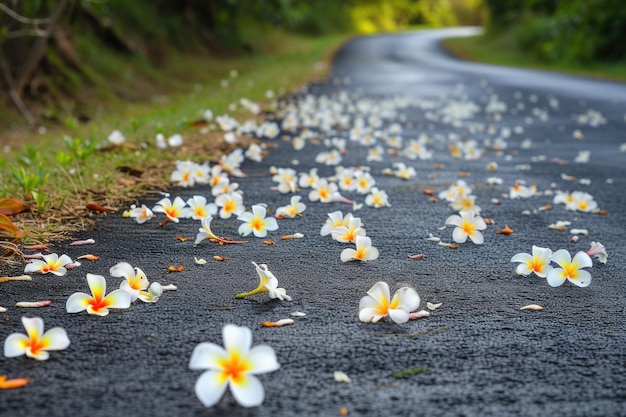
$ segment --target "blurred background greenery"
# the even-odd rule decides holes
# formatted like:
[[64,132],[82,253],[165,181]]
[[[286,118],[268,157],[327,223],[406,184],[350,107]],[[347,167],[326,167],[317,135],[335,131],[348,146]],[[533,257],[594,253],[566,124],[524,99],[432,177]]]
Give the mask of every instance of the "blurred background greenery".
[[[514,51],[521,60],[565,66],[573,66],[606,62],[623,62],[626,58],[626,8],[621,0],[175,0],[0,0],[0,77],[4,101],[12,108],[18,107],[31,123],[37,118],[52,117],[71,103],[85,103],[95,96],[136,100],[145,98],[152,85],[176,84],[182,78],[194,79],[199,74],[187,62],[188,57],[209,57],[214,60],[272,54],[296,37],[320,37],[339,34],[367,34],[425,27],[480,25],[487,28],[484,40],[492,55]],[[166,71],[178,62],[178,71]],[[465,45],[456,48],[461,56]]]

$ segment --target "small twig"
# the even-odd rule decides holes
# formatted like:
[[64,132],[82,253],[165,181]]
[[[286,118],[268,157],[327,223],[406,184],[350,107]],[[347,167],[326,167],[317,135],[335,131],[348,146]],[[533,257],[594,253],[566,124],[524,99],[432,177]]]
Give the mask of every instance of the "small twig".
[[0,2],[0,9],[8,15],[17,21],[21,23],[30,24],[36,25],[44,23],[49,23],[51,19],[47,18],[40,18],[34,19],[25,17],[20,15],[16,12],[7,6]]

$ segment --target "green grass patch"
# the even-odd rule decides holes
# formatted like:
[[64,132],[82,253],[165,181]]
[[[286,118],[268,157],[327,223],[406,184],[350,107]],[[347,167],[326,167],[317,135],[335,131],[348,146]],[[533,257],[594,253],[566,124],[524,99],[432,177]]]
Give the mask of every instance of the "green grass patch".
[[[35,209],[32,213],[16,216],[15,222],[28,232],[27,239],[56,239],[89,226],[84,219],[94,217],[94,213],[85,212],[85,204],[91,202],[114,208],[124,207],[134,198],[151,190],[167,188],[175,160],[189,159],[199,162],[217,159],[220,148],[205,150],[190,146],[195,142],[214,140],[222,135],[215,130],[204,136],[191,126],[191,122],[200,118],[204,109],[211,109],[215,116],[226,113],[242,121],[255,116],[239,107],[231,112],[228,107],[245,97],[268,109],[271,103],[265,96],[266,90],[273,90],[276,95],[294,91],[305,82],[326,77],[332,53],[348,36],[338,35],[314,38],[285,34],[266,34],[261,53],[228,58],[199,54],[184,54],[169,50],[167,64],[157,70],[149,67],[144,61],[110,51],[91,57],[91,72],[85,85],[77,81],[71,88],[85,89],[79,99],[68,98],[63,108],[48,109],[52,121],[42,121],[46,131],[16,126],[17,113],[10,121],[2,120],[1,143],[10,145],[11,151],[0,154],[0,196],[24,200]],[[156,133],[162,133],[167,137],[179,132],[189,146],[162,151],[154,146]],[[131,184],[119,182],[120,178],[134,179],[114,169],[123,165],[144,171],[143,179]],[[120,130],[126,138],[126,144],[110,149],[106,138],[115,129]],[[81,122],[81,116],[89,116],[88,122]],[[221,86],[222,80],[228,80],[228,87]],[[230,76],[231,70],[237,70],[237,76]],[[87,46],[96,40],[85,40]]]
[[499,35],[466,37],[462,38],[451,38],[443,41],[443,46],[452,54],[462,59],[487,63],[491,64],[542,70],[562,72],[575,75],[587,76],[602,79],[626,82],[626,62],[607,63],[599,62],[582,65],[576,65],[550,64],[538,61],[528,54],[523,52],[517,46],[510,31],[509,32]]
[[407,378],[413,376],[420,374],[429,372],[430,371],[429,367],[423,367],[419,368],[410,368],[395,372],[392,375],[392,377],[399,379]]

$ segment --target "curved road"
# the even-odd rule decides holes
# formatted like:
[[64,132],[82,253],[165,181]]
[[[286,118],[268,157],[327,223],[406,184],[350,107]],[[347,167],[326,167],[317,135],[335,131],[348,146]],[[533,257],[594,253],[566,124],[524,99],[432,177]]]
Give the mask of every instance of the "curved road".
[[[72,345],[41,363],[25,358],[0,358],[0,374],[34,379],[27,387],[0,392],[1,416],[340,416],[344,407],[351,416],[626,416],[625,306],[626,154],[619,146],[626,141],[626,85],[550,73],[511,69],[457,61],[441,50],[437,43],[443,37],[469,34],[476,30],[463,28],[353,39],[337,54],[329,82],[306,86],[300,95],[287,98],[299,116],[322,140],[308,140],[303,152],[294,150],[288,140],[275,139],[263,162],[244,161],[242,168],[249,177],[237,179],[247,208],[256,203],[266,203],[270,212],[289,203],[289,196],[272,190],[270,167],[290,167],[301,173],[317,167],[321,176],[333,176],[334,167],[315,163],[315,155],[328,149],[323,139],[346,138],[358,117],[374,124],[382,118],[381,133],[394,123],[402,125],[403,146],[425,134],[432,159],[409,159],[378,133],[373,138],[385,148],[383,161],[364,161],[369,148],[348,139],[341,166],[369,166],[377,186],[387,192],[392,207],[355,211],[381,255],[376,261],[342,264],[340,254],[346,246],[318,234],[328,212],[353,208],[347,204],[310,202],[307,188],[300,192],[307,207],[302,218],[279,220],[280,229],[269,236],[277,245],[268,245],[253,237],[247,245],[219,246],[206,241],[196,247],[175,237],[195,235],[200,222],[188,220],[158,228],[156,220],[142,225],[113,214],[102,219],[95,230],[76,237],[97,240],[90,248],[55,244],[54,251],[75,257],[91,252],[101,259],[72,270],[64,277],[35,276],[33,283],[1,283],[0,305],[10,307],[0,328],[2,338],[21,329],[20,315],[40,315],[47,327],[64,326]],[[200,372],[187,369],[192,350],[199,342],[221,343],[221,329],[226,322],[251,327],[255,344],[266,343],[275,349],[281,370],[260,376],[267,394],[262,407],[243,409],[227,394],[214,408],[204,409],[192,391]],[[133,304],[130,309],[101,317],[64,313],[65,299],[75,291],[86,291],[85,272],[105,275],[111,289],[121,281],[108,275],[109,268],[121,260],[143,269],[151,281],[177,284],[178,291],[165,293],[157,304]],[[606,265],[594,260],[591,285],[582,289],[567,282],[553,289],[544,278],[518,276],[509,258],[535,245],[574,252],[588,249],[591,241],[603,242],[609,255]],[[455,213],[446,201],[431,202],[424,190],[442,191],[459,178],[468,182],[484,217],[495,220],[484,232],[485,244],[463,243],[455,250],[424,239],[431,233],[450,243],[453,229],[440,230],[447,217]],[[399,325],[389,321],[366,325],[358,320],[358,301],[377,280],[388,281],[392,291],[408,284],[421,295],[421,310],[427,302],[444,303],[431,316]],[[258,279],[250,261],[267,264],[294,300],[278,302],[259,296],[235,301],[233,295],[254,288]],[[567,210],[552,201],[555,191],[587,191],[607,215]],[[509,191],[517,179],[537,186],[537,196],[510,200]],[[258,322],[288,318],[293,311],[307,312],[291,326],[263,329]],[[401,161],[417,171],[408,181],[381,173]],[[16,300],[52,299],[52,305],[36,311],[11,307]],[[215,233],[233,237],[239,221],[215,219]],[[211,195],[208,186],[170,189],[172,196]],[[570,233],[547,228],[558,221],[571,221],[569,228],[588,229],[573,242]],[[478,159],[452,158],[450,146],[463,147]],[[352,379],[349,384],[334,381],[333,371],[343,371]],[[279,235],[301,232],[306,238],[282,241]],[[168,264],[185,264],[183,272],[167,273]],[[544,306],[543,311],[519,311],[528,303]],[[343,195],[362,203],[365,196],[346,190]],[[591,151],[587,163],[575,162],[581,151]],[[515,231],[511,235],[495,234],[507,224]],[[152,206],[160,196],[154,195],[139,202]],[[193,256],[209,260],[205,266],[194,265]],[[486,185],[487,178],[497,176],[502,184]],[[213,261],[214,254],[231,258],[225,262]],[[489,162],[497,162],[497,171],[486,169]],[[21,274],[22,266],[2,273]],[[407,258],[422,252],[425,259]],[[577,128],[585,138],[572,137]]]

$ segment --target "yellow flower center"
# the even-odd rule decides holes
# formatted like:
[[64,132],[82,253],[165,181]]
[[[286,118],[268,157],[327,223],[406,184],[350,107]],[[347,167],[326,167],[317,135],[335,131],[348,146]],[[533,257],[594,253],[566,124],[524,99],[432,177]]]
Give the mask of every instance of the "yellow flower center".
[[475,226],[473,223],[466,220],[465,219],[461,227],[464,232],[468,235],[471,236],[474,234]]
[[233,383],[237,384],[241,383],[245,375],[251,368],[249,363],[241,358],[238,354],[231,354],[229,358],[224,360],[220,364],[222,368],[222,378],[231,380]]
[[265,226],[265,221],[262,219],[258,218],[254,218],[251,222],[251,226],[254,230],[258,231],[263,230],[263,229]]

